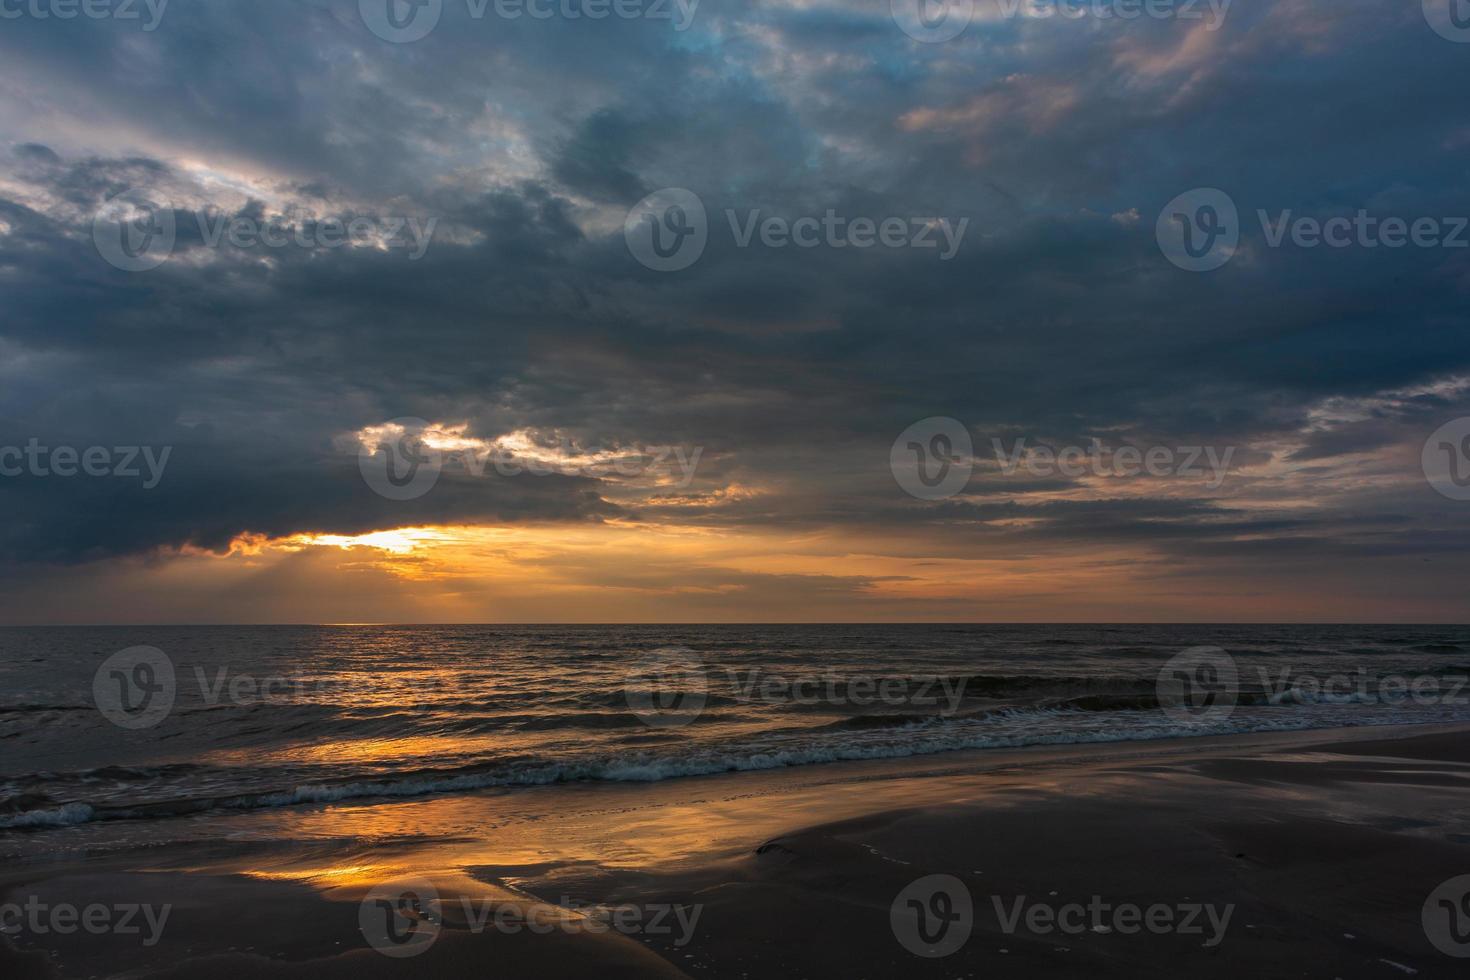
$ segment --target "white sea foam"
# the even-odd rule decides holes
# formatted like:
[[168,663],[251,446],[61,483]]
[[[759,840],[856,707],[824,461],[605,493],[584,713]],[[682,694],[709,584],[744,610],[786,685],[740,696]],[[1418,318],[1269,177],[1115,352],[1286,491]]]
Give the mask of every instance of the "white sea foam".
[[92,806],[80,803],[69,803],[58,807],[26,811],[8,816],[0,816],[0,829],[13,829],[68,826],[86,823],[93,819],[95,812]]

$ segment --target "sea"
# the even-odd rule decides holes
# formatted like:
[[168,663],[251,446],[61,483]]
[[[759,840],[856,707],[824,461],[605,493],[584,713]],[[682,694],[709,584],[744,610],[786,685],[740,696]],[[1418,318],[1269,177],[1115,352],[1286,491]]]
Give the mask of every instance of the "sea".
[[1030,746],[1470,720],[1470,626],[1106,625],[353,626],[0,628],[0,843],[97,823],[166,821],[269,808],[308,807],[577,782],[677,780],[719,773]]

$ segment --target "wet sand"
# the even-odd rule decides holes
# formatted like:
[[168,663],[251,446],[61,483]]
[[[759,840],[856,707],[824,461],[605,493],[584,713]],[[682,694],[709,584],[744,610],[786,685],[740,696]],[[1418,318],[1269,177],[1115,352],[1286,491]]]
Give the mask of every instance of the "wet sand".
[[[684,976],[1344,977],[1464,976],[1469,963],[1434,948],[1420,919],[1427,898],[1445,880],[1470,873],[1470,726],[1353,730],[983,752],[636,784],[569,785],[428,799],[213,815],[149,824],[96,825],[1,842],[3,901],[47,908],[145,905],[168,916],[156,929],[138,914],[136,934],[20,929],[0,954],[0,974],[9,977],[435,977]],[[962,893],[972,913],[937,930]],[[1157,913],[1150,929],[1121,910]],[[930,875],[950,876],[937,905]]]

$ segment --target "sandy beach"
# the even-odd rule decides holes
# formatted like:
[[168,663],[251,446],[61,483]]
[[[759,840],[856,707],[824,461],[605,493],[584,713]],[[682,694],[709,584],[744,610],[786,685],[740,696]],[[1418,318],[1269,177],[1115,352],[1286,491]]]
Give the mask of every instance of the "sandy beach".
[[[1420,915],[1440,884],[1470,871],[1470,829],[1464,792],[1470,772],[1470,726],[1424,726],[996,751],[708,777],[649,785],[585,784],[261,812],[150,825],[104,824],[9,838],[5,896],[13,931],[1,960],[9,977],[251,977],[628,976],[1204,976],[1457,977],[1465,964],[1435,948]],[[127,929],[63,931],[45,910],[141,907]]]

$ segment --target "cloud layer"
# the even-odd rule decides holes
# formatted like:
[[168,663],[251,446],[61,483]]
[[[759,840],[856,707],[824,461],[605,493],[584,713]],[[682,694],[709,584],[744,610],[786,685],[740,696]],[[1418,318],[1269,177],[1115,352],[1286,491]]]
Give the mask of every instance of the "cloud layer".
[[[172,446],[159,486],[119,478],[0,477],[0,619],[328,619],[384,617],[608,618],[621,601],[640,618],[1464,618],[1470,506],[1435,493],[1420,469],[1423,443],[1442,423],[1470,414],[1470,248],[1271,247],[1258,216],[1436,218],[1470,215],[1464,85],[1470,50],[1433,32],[1416,4],[1299,0],[1231,5],[1223,21],[1021,16],[982,1],[962,35],[939,44],[907,37],[883,3],[700,1],[685,31],[654,17],[508,19],[453,0],[424,40],[394,45],[370,32],[355,2],[170,3],[154,31],[131,21],[21,17],[0,25],[0,446]],[[488,445],[507,438],[591,452],[665,446],[703,449],[691,482],[580,472],[510,476],[449,466],[431,493],[406,502],[377,495],[359,474],[356,434],[399,417],[422,417]],[[1001,472],[990,440],[1004,444],[1235,447],[1236,468],[1218,487],[1187,476],[1115,478]],[[922,248],[741,245],[731,223],[827,215],[969,222],[952,260]],[[1224,269],[1196,275],[1169,264],[1154,237],[1165,202],[1198,186],[1224,189],[1240,209],[1241,246]],[[963,493],[932,502],[905,495],[889,470],[890,447],[908,425],[934,415],[962,421],[980,458]],[[709,214],[706,251],[681,272],[654,272],[629,254],[623,221],[640,198],[669,186],[692,190]],[[171,259],[149,272],[123,272],[98,255],[93,218],[121,193],[166,203],[178,231]],[[303,545],[301,535],[357,536],[402,527],[461,528],[451,542],[423,543],[414,574],[378,550]],[[288,245],[210,243],[213,229],[288,228]],[[183,567],[233,584],[169,599]],[[434,226],[420,258],[378,232]],[[466,560],[490,533],[506,535],[499,566]],[[357,243],[323,245],[354,219],[375,231]],[[223,568],[257,563],[253,593]],[[532,569],[538,588],[513,587],[506,568]],[[336,563],[361,552],[371,570]]]

